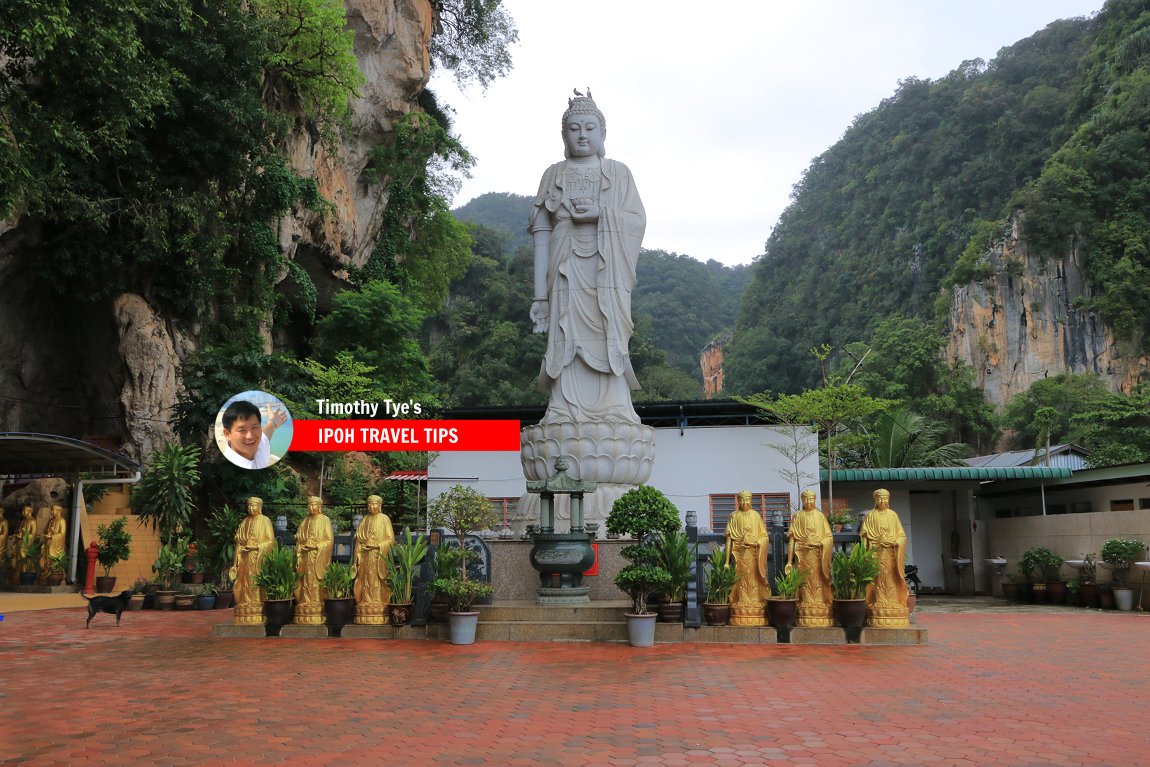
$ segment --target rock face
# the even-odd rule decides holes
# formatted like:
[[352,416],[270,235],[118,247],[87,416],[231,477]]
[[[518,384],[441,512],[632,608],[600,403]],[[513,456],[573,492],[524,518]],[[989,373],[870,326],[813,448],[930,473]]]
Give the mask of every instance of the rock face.
[[1127,391],[1147,369],[1146,357],[1134,359],[1122,356],[1109,328],[1093,313],[1075,307],[1075,299],[1090,295],[1082,270],[1082,254],[1077,250],[1062,258],[1031,252],[1019,234],[1019,220],[1011,221],[1011,234],[993,247],[987,257],[993,275],[982,281],[953,289],[949,323],[948,358],[971,364],[988,400],[1000,409],[1015,395],[1026,390],[1035,381],[1058,374],[1092,372],[1103,376],[1115,391]]
[[[0,278],[6,300],[0,301],[0,430],[47,432],[71,436],[102,435],[120,443],[124,452],[142,460],[172,437],[171,410],[179,392],[178,364],[197,347],[195,328],[179,326],[138,295],[124,294],[106,302],[85,304],[35,300],[35,270],[39,240],[34,221],[0,221]],[[284,253],[303,267],[316,285],[318,307],[322,311],[342,286],[348,264],[362,265],[370,254],[387,196],[362,179],[371,149],[387,141],[394,119],[412,110],[430,75],[430,40],[435,20],[430,0],[345,0],[348,28],[355,32],[355,55],[367,82],[352,103],[350,127],[339,146],[326,145],[301,119],[286,148],[291,166],[298,174],[315,178],[320,194],[334,206],[334,212],[297,211],[279,222],[279,241]],[[265,326],[266,349],[274,344]]]
[[700,352],[700,364],[704,385],[704,399],[711,399],[722,394],[724,390],[724,374],[723,370],[724,356],[724,345],[730,341],[730,335],[724,334],[723,336],[712,341]]

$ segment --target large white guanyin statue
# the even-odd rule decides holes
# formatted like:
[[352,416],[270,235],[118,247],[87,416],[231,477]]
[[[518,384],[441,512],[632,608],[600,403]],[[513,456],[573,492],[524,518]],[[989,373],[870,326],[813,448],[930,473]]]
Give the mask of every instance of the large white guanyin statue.
[[[585,521],[602,521],[619,495],[649,478],[654,456],[654,430],[641,424],[632,404],[630,390],[639,388],[629,357],[629,342],[632,334],[631,297],[646,218],[632,174],[624,164],[604,158],[605,119],[588,92],[585,96],[576,92],[561,120],[566,159],[545,170],[528,221],[535,252],[534,301],[529,312],[536,333],[547,333],[547,346],[538,381],[539,389],[550,396],[546,414],[539,425],[524,428],[521,438],[521,460],[527,480],[542,480],[554,473],[555,459],[563,454],[569,461],[568,474],[577,480],[599,482],[599,489],[585,499]],[[519,525],[537,519],[539,495],[526,495],[517,513]],[[562,505],[556,511],[561,519],[568,515]]]

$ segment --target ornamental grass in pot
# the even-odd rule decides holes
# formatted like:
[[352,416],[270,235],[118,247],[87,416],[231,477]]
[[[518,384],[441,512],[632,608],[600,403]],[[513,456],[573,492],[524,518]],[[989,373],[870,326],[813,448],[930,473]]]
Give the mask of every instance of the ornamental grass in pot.
[[282,547],[277,544],[264,556],[260,563],[260,569],[254,581],[264,594],[264,611],[268,636],[278,636],[280,627],[292,623],[293,596],[299,577],[296,567],[294,548],[290,547]]
[[831,562],[831,578],[836,618],[844,629],[860,629],[865,621],[866,615],[866,588],[879,576],[879,565],[876,553],[860,543],[855,543],[848,553],[840,551],[833,554]]
[[694,554],[685,530],[673,530],[660,535],[656,543],[660,554],[661,564],[670,577],[670,585],[665,594],[667,600],[657,606],[659,622],[674,623],[682,623],[687,586],[691,576],[691,567]]
[[387,555],[388,563],[388,579],[391,592],[388,607],[390,625],[405,625],[409,621],[412,609],[413,597],[413,588],[416,571],[429,550],[427,540],[421,533],[413,537],[410,529],[405,529],[403,537],[390,548]]
[[729,603],[731,594],[737,581],[737,571],[735,565],[727,561],[725,547],[717,547],[711,553],[707,563],[706,600],[703,606],[705,619],[709,625],[726,625],[729,620],[730,607]]
[[773,626],[777,631],[789,633],[794,624],[797,615],[798,591],[806,581],[806,572],[797,567],[788,564],[784,569],[784,573],[777,576],[775,582],[775,594],[768,598],[766,612],[769,625]]
[[337,637],[341,628],[353,620],[355,601],[353,597],[355,577],[350,564],[332,561],[327,567],[320,581],[320,585],[324,598],[324,611],[327,625],[336,631]]

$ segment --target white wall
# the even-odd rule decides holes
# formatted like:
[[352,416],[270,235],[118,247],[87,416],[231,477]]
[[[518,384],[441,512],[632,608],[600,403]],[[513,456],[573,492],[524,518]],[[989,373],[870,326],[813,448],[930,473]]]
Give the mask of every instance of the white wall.
[[[698,511],[699,525],[705,526],[708,518],[710,494],[732,494],[742,490],[767,493],[789,493],[795,503],[795,486],[779,473],[780,469],[794,471],[790,461],[769,445],[786,445],[787,431],[776,427],[755,425],[655,429],[656,455],[649,484],[662,491],[684,513],[689,510]],[[456,484],[471,485],[488,497],[517,497],[526,491],[518,452],[482,452],[442,451],[429,469],[428,496],[433,499]],[[818,476],[817,455],[811,455],[802,465],[802,471],[814,478]],[[819,492],[816,479],[810,479],[802,486]]]

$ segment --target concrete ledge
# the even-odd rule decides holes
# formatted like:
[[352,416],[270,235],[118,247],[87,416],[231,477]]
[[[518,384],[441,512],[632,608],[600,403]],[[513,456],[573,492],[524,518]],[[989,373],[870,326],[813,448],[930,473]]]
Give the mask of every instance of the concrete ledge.
[[289,624],[282,627],[280,631],[280,636],[287,638],[326,638],[330,635],[327,625],[309,625]]
[[843,629],[839,627],[814,628],[808,627],[793,627],[790,633],[790,644],[846,645],[846,637]]
[[[678,639],[670,638],[662,638],[657,627],[656,636],[656,641],[680,642],[759,644],[777,644],[777,631],[772,627],[718,626],[703,626],[696,629],[691,629],[680,626],[674,626],[679,629]],[[666,633],[672,636],[672,631]]]
[[266,629],[264,625],[237,625],[229,623],[213,624],[211,631],[211,637],[238,638],[243,638],[266,637]]
[[928,645],[927,629],[923,628],[912,627],[910,628],[862,628],[859,644],[868,645]]

